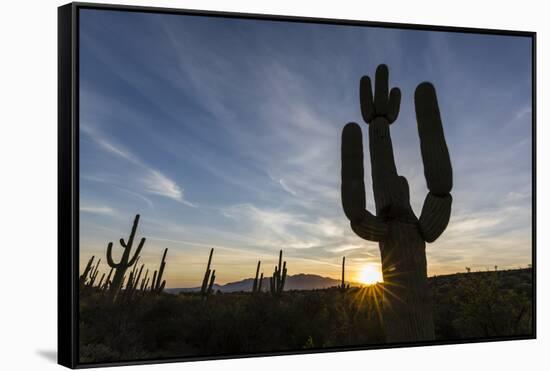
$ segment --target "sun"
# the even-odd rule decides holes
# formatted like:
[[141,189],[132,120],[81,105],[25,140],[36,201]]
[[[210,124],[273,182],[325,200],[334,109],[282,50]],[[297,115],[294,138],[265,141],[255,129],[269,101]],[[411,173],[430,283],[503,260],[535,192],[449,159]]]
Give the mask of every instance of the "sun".
[[383,282],[383,279],[382,274],[380,270],[377,266],[373,265],[367,265],[362,268],[362,269],[359,274],[359,281],[364,284],[368,284],[368,285],[377,283],[378,282]]

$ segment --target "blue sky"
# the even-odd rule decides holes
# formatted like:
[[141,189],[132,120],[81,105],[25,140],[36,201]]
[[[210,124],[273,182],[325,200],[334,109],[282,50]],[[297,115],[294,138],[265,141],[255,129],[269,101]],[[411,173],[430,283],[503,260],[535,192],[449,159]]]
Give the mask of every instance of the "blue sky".
[[[220,284],[252,276],[258,259],[264,261],[264,273],[271,276],[279,248],[284,250],[290,274],[305,272],[338,277],[341,257],[346,254],[351,279],[367,264],[380,265],[378,244],[360,239],[352,233],[340,205],[340,136],[343,125],[351,121],[362,123],[358,98],[359,78],[365,74],[373,75],[377,65],[385,62],[390,68],[390,85],[402,88],[401,114],[391,128],[398,172],[410,181],[412,207],[418,215],[427,191],[423,171],[413,105],[414,88],[426,79],[435,85],[454,171],[453,210],[449,228],[435,243],[427,245],[429,275],[464,271],[465,265],[475,269],[525,266],[531,262],[531,43],[529,38],[333,25],[325,25],[96,10],[80,10],[80,189],[81,263],[93,254],[104,258],[106,243],[127,237],[134,214],[142,214],[139,234],[147,238],[142,261],[155,270],[164,248],[169,248],[166,273],[168,287],[199,285],[210,247],[216,248],[213,262]],[[365,163],[368,209],[374,210],[369,161]]]

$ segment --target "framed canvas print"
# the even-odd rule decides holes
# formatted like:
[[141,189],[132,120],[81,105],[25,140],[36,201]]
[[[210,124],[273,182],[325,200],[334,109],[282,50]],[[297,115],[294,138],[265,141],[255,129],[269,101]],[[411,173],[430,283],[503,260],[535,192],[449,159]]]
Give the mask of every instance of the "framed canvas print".
[[59,8],[59,320],[59,363],[72,368],[397,347],[535,338],[535,32],[526,32],[107,5],[72,3]]

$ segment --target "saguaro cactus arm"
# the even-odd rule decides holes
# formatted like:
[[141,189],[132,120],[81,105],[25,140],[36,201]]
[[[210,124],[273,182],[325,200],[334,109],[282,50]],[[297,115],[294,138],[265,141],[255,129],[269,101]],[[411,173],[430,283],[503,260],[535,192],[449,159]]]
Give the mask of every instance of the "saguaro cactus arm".
[[415,91],[415,108],[425,176],[428,188],[432,193],[439,196],[443,196],[447,194],[451,191],[453,182],[452,175],[452,168],[443,130],[435,89],[431,83],[425,82],[419,85]]
[[344,127],[342,136],[341,159],[342,163],[341,180],[341,195],[344,212],[348,219],[350,220],[352,229],[362,238],[373,241],[381,241],[387,233],[387,225],[382,219],[375,216],[366,209],[363,158],[362,130],[356,123],[349,123]]
[[452,176],[452,167],[449,154],[444,135],[435,89],[432,84],[425,82],[418,86],[415,92],[415,107],[425,176],[429,192],[426,197],[419,221],[420,231],[426,242],[434,242],[447,227],[450,218],[452,199],[450,193],[453,181]]
[[121,263],[115,263],[112,256],[112,250],[113,244],[114,243],[110,242],[108,244],[106,253],[107,261],[110,267],[114,268],[118,268],[121,267]]
[[449,194],[445,196],[437,196],[431,193],[426,196],[419,221],[420,232],[425,241],[430,243],[435,241],[443,232],[446,228],[449,222],[451,212],[452,196]]

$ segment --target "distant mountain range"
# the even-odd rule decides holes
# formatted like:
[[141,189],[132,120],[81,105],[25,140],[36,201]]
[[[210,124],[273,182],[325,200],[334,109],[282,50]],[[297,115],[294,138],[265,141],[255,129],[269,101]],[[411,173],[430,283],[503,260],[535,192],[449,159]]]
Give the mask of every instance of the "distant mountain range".
[[[285,291],[292,290],[306,290],[323,289],[338,286],[341,282],[341,280],[321,276],[312,274],[298,274],[287,276],[285,284]],[[248,292],[252,290],[254,278],[248,278],[240,281],[232,282],[222,285],[214,284],[213,288],[215,291],[219,290],[224,293],[239,292]],[[200,287],[193,287],[191,288],[173,288],[165,289],[166,292],[176,294],[180,292],[195,292],[200,291]],[[262,291],[268,291],[270,286],[269,277],[264,277],[262,284]],[[361,284],[352,282],[345,282],[350,284],[350,286],[361,286]]]

